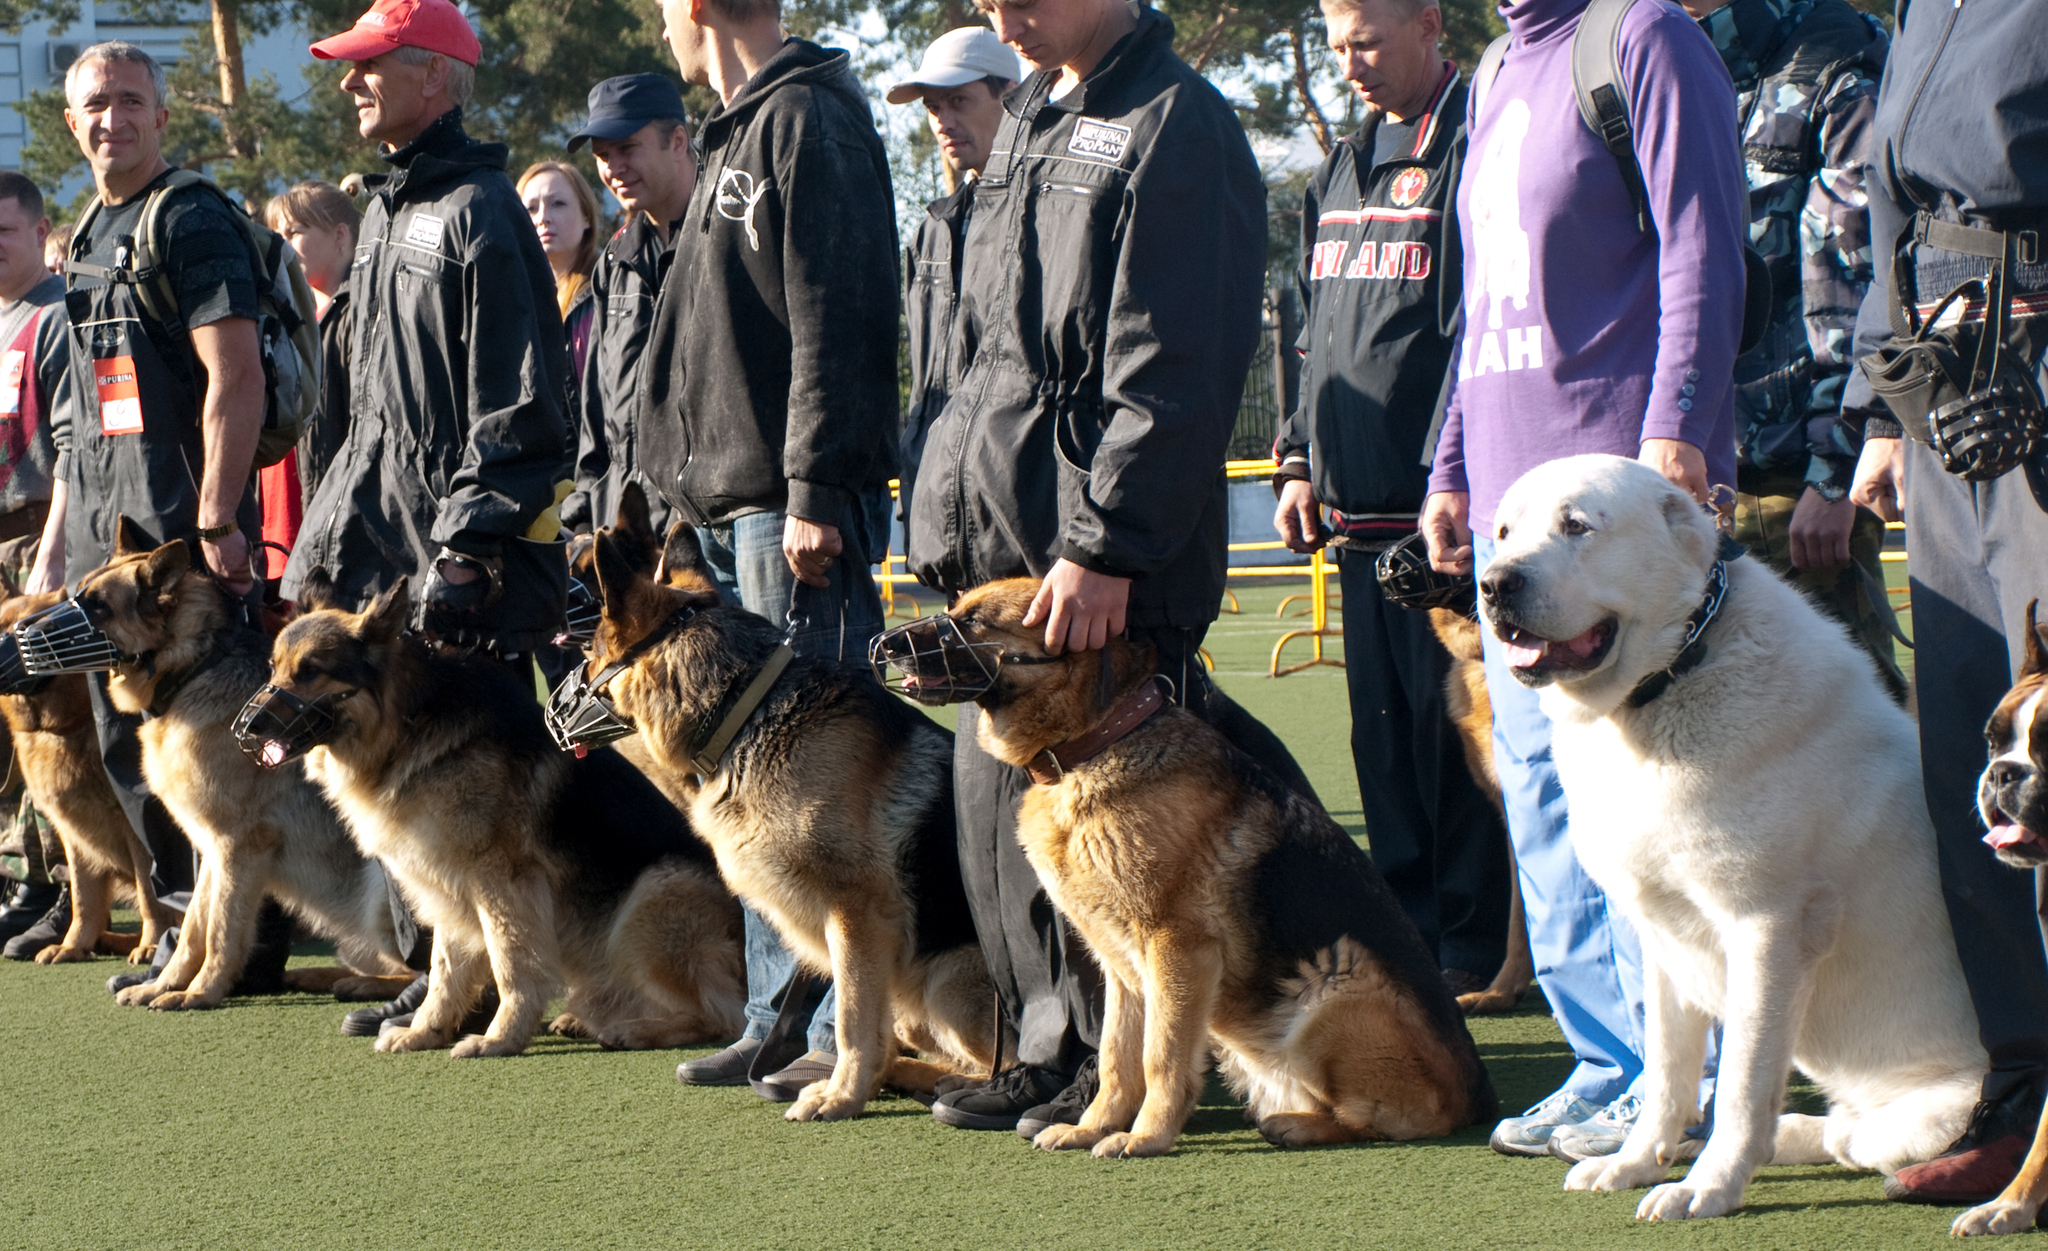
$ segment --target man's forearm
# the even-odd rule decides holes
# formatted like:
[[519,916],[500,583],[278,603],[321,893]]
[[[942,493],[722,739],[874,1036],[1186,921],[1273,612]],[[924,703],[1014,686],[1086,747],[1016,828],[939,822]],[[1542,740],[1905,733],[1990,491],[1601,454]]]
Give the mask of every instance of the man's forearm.
[[265,381],[256,345],[254,323],[236,320],[193,329],[195,349],[208,369],[201,417],[203,461],[197,524],[202,530],[232,523],[251,478],[256,447],[261,435],[266,401]]

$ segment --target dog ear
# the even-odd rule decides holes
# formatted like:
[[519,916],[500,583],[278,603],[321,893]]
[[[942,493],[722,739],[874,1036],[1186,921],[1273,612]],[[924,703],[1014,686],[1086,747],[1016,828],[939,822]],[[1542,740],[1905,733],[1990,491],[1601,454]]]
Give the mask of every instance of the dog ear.
[[1707,562],[1715,541],[1713,524],[1699,503],[1682,489],[1667,483],[1660,502],[1661,513],[1667,526],[1690,560]]
[[710,575],[695,528],[685,521],[679,519],[670,527],[655,574],[655,581],[679,588],[702,591],[716,591],[716,584]]
[[409,577],[401,576],[391,586],[374,598],[364,614],[365,636],[383,640],[396,639],[403,631],[410,620]]
[[628,482],[622,491],[615,526],[616,532],[637,537],[651,549],[655,544],[657,537],[651,518],[650,508],[643,489],[638,482]]
[[2041,628],[2037,623],[2037,611],[2039,598],[2029,601],[2026,614],[2026,636],[2024,640],[2023,661],[2021,672],[2022,678],[2048,670],[2048,639],[2044,639]]
[[316,566],[304,579],[299,590],[296,602],[300,612],[341,609],[345,607],[340,600],[334,581],[324,566]]
[[603,612],[606,617],[622,616],[625,611],[628,593],[641,575],[630,555],[623,551],[621,541],[609,532],[598,536],[594,559]]
[[168,589],[191,568],[191,552],[184,540],[179,539],[151,551],[138,576],[141,585],[160,592]]
[[159,545],[153,536],[124,512],[117,516],[114,555],[129,555],[155,551]]

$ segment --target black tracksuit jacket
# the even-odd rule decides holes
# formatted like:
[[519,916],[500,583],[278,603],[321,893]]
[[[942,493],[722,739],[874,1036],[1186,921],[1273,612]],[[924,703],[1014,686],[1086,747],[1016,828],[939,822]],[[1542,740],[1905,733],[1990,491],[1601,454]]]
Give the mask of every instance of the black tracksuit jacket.
[[790,38],[731,102],[713,112],[702,126],[703,163],[657,308],[642,380],[647,393],[641,412],[640,467],[671,505],[695,525],[719,525],[743,514],[776,510],[845,529],[857,493],[883,488],[894,475],[899,406],[897,238],[887,156],[845,52]]
[[910,570],[924,583],[953,593],[997,577],[1044,574],[1059,557],[1101,573],[1133,578],[1127,618],[1133,627],[1198,626],[1215,619],[1223,588],[1227,546],[1225,454],[1258,334],[1266,238],[1265,187],[1237,118],[1221,95],[1172,52],[1172,22],[1144,7],[1134,29],[1072,93],[1050,101],[1055,72],[1035,74],[1005,97],[1005,115],[975,195],[963,256],[955,350],[967,368],[925,442],[908,539]]
[[561,504],[562,521],[572,531],[585,532],[610,526],[616,518],[621,493],[629,480],[642,483],[658,533],[667,531],[668,507],[640,470],[639,429],[641,371],[661,284],[672,257],[671,246],[642,214],[637,213],[617,231],[598,260],[590,282],[595,309],[589,353],[579,385],[580,406],[574,491]]

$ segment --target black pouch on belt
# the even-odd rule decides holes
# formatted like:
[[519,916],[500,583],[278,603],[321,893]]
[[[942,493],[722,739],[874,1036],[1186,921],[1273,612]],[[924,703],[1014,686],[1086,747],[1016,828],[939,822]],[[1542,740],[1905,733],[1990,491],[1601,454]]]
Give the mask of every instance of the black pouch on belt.
[[[1922,212],[1900,236],[1893,259],[1890,314],[1893,335],[1886,345],[1857,364],[1908,435],[1934,449],[1947,471],[1972,482],[1996,479],[2048,449],[2048,423],[2034,374],[2043,346],[2032,326],[2011,321],[2008,276],[2017,263],[2038,257],[2037,232],[2001,232],[1964,227],[1934,219]],[[1921,316],[1911,249],[1914,243],[1991,260],[1989,273],[1958,284]],[[1984,304],[1981,318],[1967,315],[1976,300]],[[1944,326],[1942,317],[1953,309],[1957,316]]]

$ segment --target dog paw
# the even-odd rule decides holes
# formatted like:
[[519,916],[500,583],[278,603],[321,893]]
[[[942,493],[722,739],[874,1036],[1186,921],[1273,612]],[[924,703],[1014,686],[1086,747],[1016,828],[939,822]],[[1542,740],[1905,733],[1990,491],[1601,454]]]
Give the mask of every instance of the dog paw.
[[1079,1125],[1053,1124],[1041,1131],[1033,1140],[1033,1146],[1039,1150],[1055,1151],[1085,1149],[1090,1148],[1103,1139],[1103,1131],[1083,1128]]
[[1723,1186],[1696,1186],[1689,1182],[1658,1185],[1644,1197],[1636,1213],[1638,1220],[1655,1221],[1669,1221],[1718,1217],[1737,1210],[1741,1205],[1742,1189]]
[[156,1011],[178,1011],[211,1009],[219,1006],[219,997],[206,995],[195,991],[168,991],[150,1000],[149,1007]]
[[157,948],[155,944],[144,946],[139,944],[127,954],[127,961],[130,965],[141,966],[147,966],[153,962],[156,954]]
[[38,964],[48,964],[86,962],[93,960],[93,952],[87,949],[69,947],[59,944],[46,947],[35,954],[34,961]]
[[392,1053],[433,1050],[447,1045],[448,1039],[441,1032],[418,1027],[381,1030],[377,1037],[374,1046],[376,1051]]
[[458,1059],[508,1056],[520,1053],[525,1049],[525,1041],[511,1038],[495,1038],[487,1034],[464,1037],[455,1043],[450,1052],[452,1058]]
[[114,995],[115,1002],[123,1006],[146,1006],[159,995],[166,992],[157,982],[146,982],[133,986],[124,988]]
[[568,1037],[593,1037],[591,1033],[573,1013],[565,1012],[549,1023],[548,1032],[554,1035]]
[[1109,1134],[1096,1143],[1091,1154],[1098,1159],[1153,1157],[1166,1155],[1173,1146],[1173,1138],[1158,1136],[1147,1137],[1133,1133],[1124,1132]]
[[1617,1155],[1584,1160],[1578,1163],[1569,1171],[1563,1184],[1565,1190],[1598,1191],[1616,1191],[1640,1188],[1660,1181],[1668,1174],[1668,1168],[1654,1160],[1635,1159]]
[[785,1118],[792,1121],[835,1120],[851,1119],[860,1115],[864,1109],[866,1100],[830,1091],[830,1080],[822,1080],[808,1085],[785,1114]]
[[2001,1197],[1968,1210],[1954,1220],[1950,1233],[1956,1237],[1987,1235],[2001,1235],[2023,1232],[2033,1227],[2038,1207],[2019,1201]]

